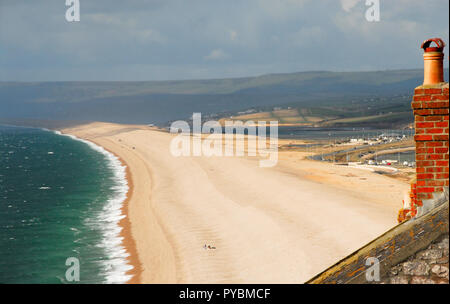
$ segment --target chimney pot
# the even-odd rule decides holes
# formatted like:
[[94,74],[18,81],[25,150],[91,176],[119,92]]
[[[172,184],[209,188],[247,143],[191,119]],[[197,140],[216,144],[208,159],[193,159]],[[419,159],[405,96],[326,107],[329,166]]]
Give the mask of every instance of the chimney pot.
[[[438,38],[432,38],[427,40],[422,43],[421,48],[424,49],[424,85],[430,85],[439,83],[444,82],[444,76],[443,65],[444,55],[443,51],[445,46],[445,44],[442,39]],[[430,47],[433,42],[437,45],[434,47]]]

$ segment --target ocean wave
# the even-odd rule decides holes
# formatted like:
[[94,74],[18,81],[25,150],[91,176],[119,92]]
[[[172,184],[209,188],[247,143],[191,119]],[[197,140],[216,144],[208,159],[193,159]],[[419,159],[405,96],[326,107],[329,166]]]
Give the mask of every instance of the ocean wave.
[[106,283],[110,284],[125,283],[131,279],[132,275],[127,274],[134,267],[128,263],[129,254],[123,244],[123,238],[121,235],[122,228],[118,223],[127,216],[122,213],[123,202],[126,200],[129,189],[128,182],[126,178],[126,166],[122,165],[118,157],[101,147],[87,140],[81,139],[73,135],[67,134],[63,134],[59,131],[53,131],[56,135],[66,136],[86,144],[92,149],[104,155],[107,161],[108,167],[113,171],[113,180],[116,185],[110,188],[113,192],[113,196],[109,198],[94,222],[98,222],[102,235],[102,239],[98,246],[106,252],[107,258],[106,260],[101,261],[102,273],[106,279]]

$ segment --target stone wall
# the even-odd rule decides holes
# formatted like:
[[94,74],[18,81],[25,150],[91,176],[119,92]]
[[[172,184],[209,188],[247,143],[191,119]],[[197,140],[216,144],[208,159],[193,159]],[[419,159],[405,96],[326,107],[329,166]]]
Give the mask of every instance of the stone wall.
[[395,284],[449,284],[449,234],[443,235],[435,241],[424,250],[422,250],[413,255],[406,260],[392,267],[380,283]]

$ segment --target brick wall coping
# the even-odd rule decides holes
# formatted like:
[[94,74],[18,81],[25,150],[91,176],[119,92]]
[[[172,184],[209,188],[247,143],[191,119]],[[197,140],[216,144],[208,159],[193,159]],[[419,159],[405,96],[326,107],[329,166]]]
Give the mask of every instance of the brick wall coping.
[[422,89],[439,88],[449,88],[449,83],[447,82],[440,82],[442,83],[433,84],[421,85],[415,88],[416,89]]

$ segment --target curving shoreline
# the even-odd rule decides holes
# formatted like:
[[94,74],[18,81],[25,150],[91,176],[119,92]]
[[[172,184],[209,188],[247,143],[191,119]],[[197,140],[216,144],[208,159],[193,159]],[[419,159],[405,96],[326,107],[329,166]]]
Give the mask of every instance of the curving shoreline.
[[[136,241],[132,236],[131,227],[131,223],[129,215],[129,207],[134,188],[132,176],[129,167],[121,158],[116,155],[123,165],[126,166],[126,178],[128,182],[128,186],[129,188],[126,199],[123,203],[122,208],[122,213],[126,216],[118,223],[122,228],[121,235],[123,239],[122,243],[130,255],[127,259],[129,263],[133,266],[133,269],[127,272],[127,275],[131,275],[133,277],[126,283],[133,284],[137,284],[141,283],[140,277],[142,272],[142,265],[139,259],[136,246]],[[113,152],[109,152],[114,154]]]
[[62,135],[69,136],[79,141],[91,143],[103,149],[118,159],[120,163],[125,169],[125,178],[127,182],[127,191],[125,200],[122,202],[120,210],[124,217],[117,223],[121,229],[119,235],[122,239],[121,244],[129,255],[125,260],[132,266],[132,269],[125,272],[125,275],[132,277],[125,283],[134,284],[140,284],[140,277],[142,270],[141,262],[139,260],[136,247],[136,243],[131,232],[131,222],[129,216],[129,206],[134,189],[133,185],[133,181],[130,169],[126,162],[112,151],[99,143],[92,139],[79,138],[72,134],[65,132],[62,130],[57,130],[56,133]]
[[[129,142],[125,143],[128,133],[144,127],[140,127],[103,123],[91,123],[62,129],[64,133],[71,134],[92,142],[102,147],[117,157],[126,167],[126,176],[129,183],[129,192],[122,206],[123,214],[127,215],[119,223],[122,228],[121,235],[123,239],[122,243],[130,256],[127,259],[134,268],[126,274],[134,275],[127,283],[172,283],[176,281],[175,261],[172,247],[164,230],[164,225],[153,207],[151,199],[153,179],[147,163],[133,150]],[[120,138],[122,134],[126,135],[122,143]]]
[[[123,242],[130,254],[129,261],[134,266],[132,283],[300,283],[304,282],[330,265],[396,224],[396,216],[407,184],[382,176],[354,168],[343,168],[303,159],[302,152],[282,151],[277,167],[266,169],[259,168],[255,158],[245,157],[213,158],[203,157],[175,158],[168,150],[173,135],[155,131],[145,126],[121,125],[109,123],[93,123],[65,129],[64,132],[89,140],[103,147],[118,157],[127,168],[127,177],[130,188],[123,206],[123,213],[127,215],[121,222]],[[213,245],[217,250],[203,250],[204,244]],[[382,191],[389,187],[391,192]]]

